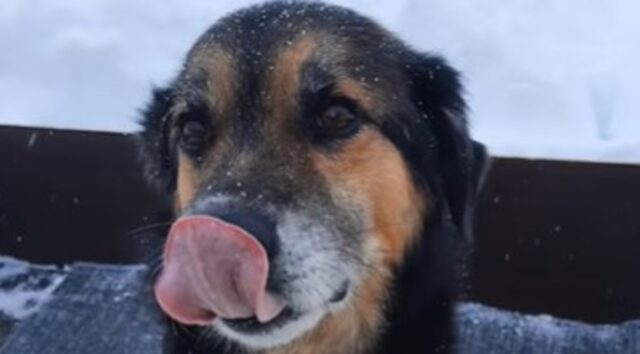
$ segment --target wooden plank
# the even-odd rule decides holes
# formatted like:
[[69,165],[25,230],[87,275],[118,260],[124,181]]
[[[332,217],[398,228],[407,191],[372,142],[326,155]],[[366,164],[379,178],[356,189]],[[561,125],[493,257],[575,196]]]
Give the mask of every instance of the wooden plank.
[[157,220],[154,211],[163,210],[162,203],[143,182],[136,158],[137,154],[131,137],[121,134],[7,127],[0,127],[0,160],[2,164],[0,176],[0,251],[18,258],[44,264],[84,261],[112,263],[135,262],[138,243],[126,233]]
[[640,317],[640,216],[640,166],[528,160],[498,159],[493,166],[480,200],[476,216],[477,223],[469,295],[472,300],[499,307],[530,313],[549,313],[562,317],[597,323],[617,322]]
[[[640,166],[511,159],[495,159],[478,205],[475,250],[472,255],[469,283],[465,298],[503,308],[535,313],[542,312],[590,322],[614,322],[640,317],[640,283],[637,278],[640,264]],[[138,229],[166,218],[167,204],[153,195],[142,180],[131,137],[120,134],[96,133],[8,127],[0,127],[0,159],[3,171],[0,175],[0,248],[3,253],[42,263],[70,263],[81,260],[99,262],[120,263],[141,261],[140,254],[157,255],[162,242],[163,228]],[[130,234],[141,236],[142,242]]]

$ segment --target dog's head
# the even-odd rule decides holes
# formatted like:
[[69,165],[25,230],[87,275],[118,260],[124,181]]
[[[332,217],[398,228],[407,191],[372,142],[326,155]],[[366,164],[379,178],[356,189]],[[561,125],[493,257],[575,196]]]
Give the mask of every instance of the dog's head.
[[[368,327],[374,334],[382,324],[384,306],[396,269],[402,267],[404,256],[426,236],[430,219],[447,219],[459,232],[456,238],[468,233],[471,210],[485,158],[484,149],[468,137],[459,75],[439,57],[414,52],[376,24],[348,10],[316,3],[272,3],[234,13],[211,27],[192,48],[178,77],[166,88],[156,90],[144,116],[140,142],[148,178],[173,198],[177,218],[167,240],[163,272],[156,284],[156,296],[166,313],[181,323],[210,326],[222,336],[249,348],[269,348],[338,329],[344,321],[345,328]],[[359,335],[348,329],[342,336]]]

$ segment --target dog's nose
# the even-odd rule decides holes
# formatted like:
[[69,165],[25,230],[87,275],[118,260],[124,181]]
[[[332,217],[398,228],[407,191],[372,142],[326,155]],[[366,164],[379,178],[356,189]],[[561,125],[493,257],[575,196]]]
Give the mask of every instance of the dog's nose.
[[227,222],[243,229],[256,238],[259,243],[263,246],[270,260],[274,258],[279,251],[279,241],[276,228],[276,221],[272,218],[259,212],[248,210],[240,211],[219,212],[212,215]]

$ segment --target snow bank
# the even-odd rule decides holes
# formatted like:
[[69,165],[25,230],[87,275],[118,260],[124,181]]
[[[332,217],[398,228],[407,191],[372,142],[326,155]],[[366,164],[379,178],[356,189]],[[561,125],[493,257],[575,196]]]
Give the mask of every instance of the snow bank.
[[[495,155],[627,162],[640,163],[640,119],[636,102],[640,95],[640,45],[640,22],[635,19],[640,11],[640,2],[633,0],[554,1],[540,0],[498,1],[397,0],[382,3],[374,0],[334,0],[376,18],[420,50],[430,50],[442,53],[464,72],[472,112],[473,132],[477,138],[487,143]],[[136,110],[147,97],[152,84],[166,82],[176,71],[185,52],[197,36],[221,15],[255,1],[167,0],[160,3],[150,0],[102,0],[82,1],[60,0],[1,0],[0,6],[0,98],[0,123],[117,131],[135,130]]]
[[65,272],[53,266],[38,266],[34,265],[8,257],[0,256],[0,315],[5,315],[11,318],[20,320],[36,312],[44,302],[48,300],[53,292],[60,284],[65,276]]

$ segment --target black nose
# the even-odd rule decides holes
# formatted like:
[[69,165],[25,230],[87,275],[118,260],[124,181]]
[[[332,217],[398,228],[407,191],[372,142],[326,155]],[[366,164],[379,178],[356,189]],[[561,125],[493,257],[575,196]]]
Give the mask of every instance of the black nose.
[[268,216],[258,212],[247,210],[243,211],[217,212],[213,216],[235,225],[245,230],[257,239],[265,249],[268,257],[270,260],[274,258],[279,251],[279,242],[276,229],[276,222]]

